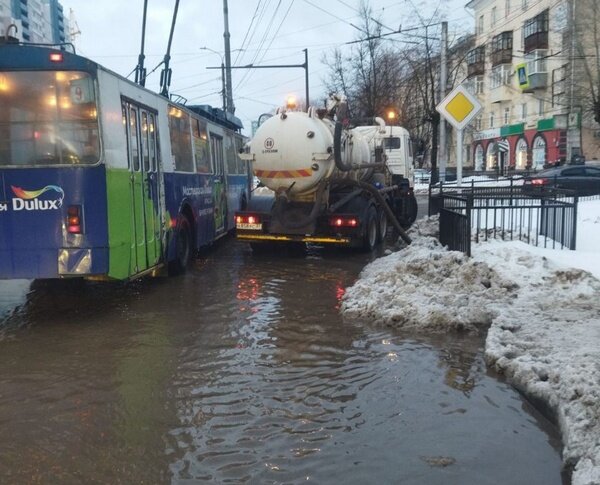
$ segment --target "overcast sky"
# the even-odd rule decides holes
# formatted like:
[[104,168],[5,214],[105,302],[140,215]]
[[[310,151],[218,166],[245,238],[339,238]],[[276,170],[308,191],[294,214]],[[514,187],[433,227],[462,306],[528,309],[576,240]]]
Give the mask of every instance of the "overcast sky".
[[[229,0],[232,65],[261,64],[301,64],[304,60],[303,48],[309,49],[310,92],[312,104],[320,103],[324,94],[323,80],[328,67],[321,63],[323,53],[333,49],[355,39],[361,33],[350,24],[358,24],[358,0]],[[189,103],[222,106],[220,70],[207,70],[206,66],[219,66],[222,60],[218,54],[200,49],[204,47],[223,53],[223,17],[222,0],[181,0],[173,42],[171,66],[173,71],[171,92],[187,97]],[[143,0],[61,0],[67,16],[72,8],[81,33],[76,43],[78,52],[125,76],[136,66],[140,47]],[[288,94],[304,95],[304,71],[300,69],[233,70],[233,91],[236,114],[242,121],[248,135],[251,121],[283,103]],[[166,50],[175,0],[149,0],[146,46],[146,66],[149,73],[163,58]],[[413,13],[415,7],[425,15],[429,15],[440,1],[404,0],[370,0],[375,16],[392,29],[419,25]],[[442,12],[450,23],[449,32],[471,30],[471,17],[464,8],[467,0],[442,0]],[[158,90],[161,67],[148,77],[147,88]]]

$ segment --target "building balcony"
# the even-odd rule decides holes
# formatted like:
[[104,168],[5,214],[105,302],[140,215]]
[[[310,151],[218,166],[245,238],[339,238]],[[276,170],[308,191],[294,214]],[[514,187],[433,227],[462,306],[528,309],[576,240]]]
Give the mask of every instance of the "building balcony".
[[510,49],[502,49],[491,53],[491,57],[492,67],[494,67],[503,64],[512,64],[512,48]]
[[524,49],[526,53],[534,50],[541,49],[548,49],[548,32],[547,31],[543,32],[538,32],[528,36],[524,40]]
[[467,69],[467,77],[471,77],[479,75],[483,75],[485,72],[485,61],[482,60],[471,64],[468,64]]
[[528,77],[529,83],[529,87],[522,92],[530,93],[536,90],[541,89],[546,89],[548,86],[548,73],[542,72],[530,73]]
[[511,87],[507,84],[503,84],[498,87],[489,89],[489,99],[491,103],[497,103],[509,101],[514,97],[514,91],[509,88]]

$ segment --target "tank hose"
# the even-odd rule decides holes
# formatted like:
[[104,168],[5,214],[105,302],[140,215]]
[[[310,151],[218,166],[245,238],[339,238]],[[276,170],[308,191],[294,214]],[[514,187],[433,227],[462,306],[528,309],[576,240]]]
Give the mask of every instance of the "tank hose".
[[273,209],[273,216],[287,229],[297,229],[303,227],[312,223],[316,220],[320,213],[320,209],[322,205],[323,198],[327,184],[327,180],[322,180],[319,184],[316,192],[314,204],[310,213],[308,216],[298,221],[287,221],[284,215],[284,208],[287,203],[287,199],[283,197],[278,197],[275,202]]
[[353,168],[350,163],[346,163],[342,160],[341,151],[341,147],[342,143],[341,141],[343,129],[343,125],[341,121],[336,121],[334,129],[334,137],[333,148],[335,164],[339,171],[346,172],[351,171]]
[[343,186],[346,185],[359,187],[372,194],[382,207],[392,224],[396,229],[406,244],[411,244],[412,240],[401,226],[398,221],[395,215],[377,188],[368,183],[347,179],[335,179],[330,182]]

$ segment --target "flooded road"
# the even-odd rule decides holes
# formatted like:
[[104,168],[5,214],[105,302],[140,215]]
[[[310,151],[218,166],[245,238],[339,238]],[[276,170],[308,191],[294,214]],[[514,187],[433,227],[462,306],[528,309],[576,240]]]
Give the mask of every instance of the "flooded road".
[[556,431],[508,385],[486,369],[482,357],[483,337],[444,336],[432,338],[403,334],[363,322],[344,322],[338,314],[340,299],[370,257],[350,252],[315,252],[303,257],[269,255],[254,257],[246,246],[229,239],[199,259],[185,277],[117,285],[86,284],[37,285],[26,295],[26,285],[0,283],[0,422],[0,483],[267,483],[540,484],[561,484],[559,442]]

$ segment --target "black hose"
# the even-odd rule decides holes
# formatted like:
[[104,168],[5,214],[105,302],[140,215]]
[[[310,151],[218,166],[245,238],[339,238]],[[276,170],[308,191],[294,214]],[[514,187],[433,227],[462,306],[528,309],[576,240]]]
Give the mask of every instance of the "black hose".
[[306,217],[298,221],[288,221],[286,218],[283,210],[288,201],[282,197],[278,197],[275,202],[273,209],[273,216],[287,229],[298,229],[314,222],[318,218],[322,204],[323,195],[327,186],[327,180],[322,180],[319,184],[316,192],[314,205],[309,215]]
[[376,187],[368,183],[347,179],[335,179],[330,182],[342,186],[346,185],[351,186],[357,186],[370,193],[375,197],[382,207],[392,224],[398,231],[401,237],[407,244],[411,244],[412,240],[400,225],[395,215],[387,203],[387,202]]
[[334,137],[333,146],[334,158],[335,164],[338,169],[343,172],[347,172],[353,169],[352,165],[350,163],[346,164],[342,159],[341,152],[341,141],[343,129],[343,125],[340,121],[336,121],[334,129]]

